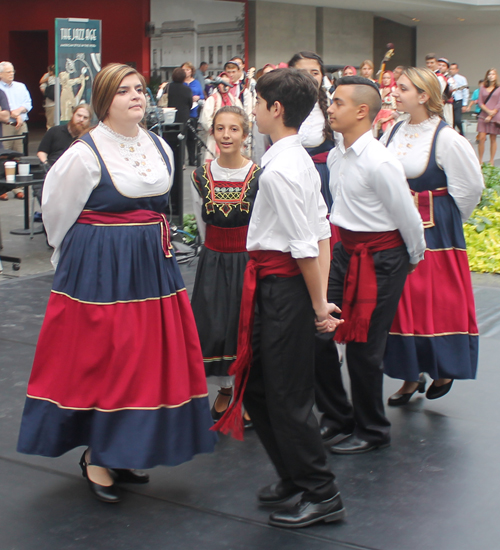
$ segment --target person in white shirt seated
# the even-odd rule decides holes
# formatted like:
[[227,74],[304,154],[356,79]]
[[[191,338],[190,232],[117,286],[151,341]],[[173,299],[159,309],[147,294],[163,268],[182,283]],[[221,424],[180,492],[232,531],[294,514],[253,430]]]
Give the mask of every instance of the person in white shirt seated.
[[327,383],[331,398],[330,411],[331,426],[336,427],[338,436],[330,451],[339,454],[357,454],[388,446],[390,442],[390,423],[385,415],[383,401],[383,375],[382,362],[387,338],[408,273],[413,271],[424,256],[425,244],[422,222],[413,202],[401,164],[373,137],[371,126],[381,106],[380,94],[376,85],[364,77],[355,76],[339,79],[329,112],[332,129],[343,134],[343,141],[329,154],[330,180],[333,201],[330,222],[339,227],[341,239],[334,247],[328,286],[328,300],[342,308],[342,318],[346,321],[336,330],[335,341],[346,343],[346,356],[351,382],[352,408],[343,387],[339,364],[330,366]]

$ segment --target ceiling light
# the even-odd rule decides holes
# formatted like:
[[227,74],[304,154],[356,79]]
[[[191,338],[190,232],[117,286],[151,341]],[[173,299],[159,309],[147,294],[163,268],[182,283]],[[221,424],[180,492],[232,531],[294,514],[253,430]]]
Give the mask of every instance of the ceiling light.
[[412,18],[412,21],[418,22],[421,20],[417,18]]

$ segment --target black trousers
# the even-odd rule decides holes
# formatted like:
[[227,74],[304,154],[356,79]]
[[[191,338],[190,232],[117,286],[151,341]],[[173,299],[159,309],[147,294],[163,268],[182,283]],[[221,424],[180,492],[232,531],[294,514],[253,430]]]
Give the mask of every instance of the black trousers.
[[454,127],[455,128],[457,128],[460,134],[463,135],[462,114],[462,100],[457,100],[459,101],[454,101],[453,105]]
[[[318,408],[324,412],[323,425],[335,427],[341,432],[348,433],[352,432],[363,440],[373,443],[384,443],[390,441],[390,423],[385,415],[383,400],[383,371],[382,362],[388,335],[406,279],[409,262],[408,254],[405,245],[394,249],[377,252],[373,255],[377,280],[377,304],[373,313],[366,343],[349,342],[346,346],[346,358],[351,384],[352,407],[349,401],[343,385],[337,353],[332,350],[335,343],[316,337],[316,392]],[[328,300],[342,307],[342,300],[345,277],[350,257],[340,242],[335,245],[330,271],[328,291]]]
[[252,419],[257,433],[280,477],[286,483],[292,483],[304,490],[304,498],[316,502],[332,497],[337,491],[333,474],[328,467],[326,455],[320,436],[318,423],[313,413],[314,397],[314,313],[303,277],[299,275],[291,278],[267,277],[258,282],[257,310],[253,346],[254,358],[244,398],[244,404]]

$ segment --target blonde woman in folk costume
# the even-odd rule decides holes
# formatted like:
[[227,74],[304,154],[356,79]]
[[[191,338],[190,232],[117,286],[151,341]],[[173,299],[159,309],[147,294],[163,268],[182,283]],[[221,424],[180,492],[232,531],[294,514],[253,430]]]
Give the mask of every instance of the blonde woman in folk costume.
[[483,180],[479,163],[469,142],[444,122],[440,85],[436,75],[429,69],[407,68],[398,80],[395,95],[398,110],[409,114],[409,120],[397,124],[381,140],[403,165],[409,185],[424,224],[427,249],[424,260],[408,277],[388,339],[384,362],[386,375],[406,381],[398,392],[389,398],[389,405],[397,406],[406,404],[417,390],[423,394],[426,384],[424,372],[434,380],[425,395],[429,399],[441,398],[450,390],[455,379],[473,379],[476,375],[478,356],[478,334],[471,280],[465,246],[462,222],[468,218],[479,201],[483,190]]

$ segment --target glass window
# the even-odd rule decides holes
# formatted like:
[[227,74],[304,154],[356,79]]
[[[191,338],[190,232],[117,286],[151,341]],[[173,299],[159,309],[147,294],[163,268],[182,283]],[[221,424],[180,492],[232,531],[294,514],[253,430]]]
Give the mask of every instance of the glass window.
[[233,55],[232,54],[232,45],[227,45],[227,60],[229,60],[231,59]]
[[209,64],[213,64],[214,60],[214,48],[213,46],[209,46],[209,58],[208,62]]
[[218,60],[218,64],[221,65],[222,65],[223,61],[223,46],[218,46],[217,48]]

